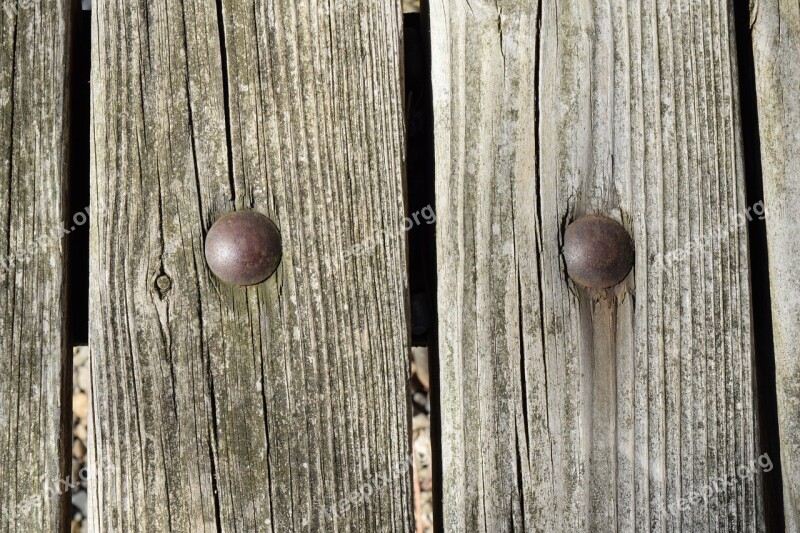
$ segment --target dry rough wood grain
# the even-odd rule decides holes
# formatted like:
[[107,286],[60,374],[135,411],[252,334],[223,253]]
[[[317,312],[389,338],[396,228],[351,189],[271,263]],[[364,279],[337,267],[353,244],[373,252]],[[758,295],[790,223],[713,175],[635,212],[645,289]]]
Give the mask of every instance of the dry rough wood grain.
[[[402,232],[404,135],[400,61],[401,17],[399,2],[275,0],[200,2],[193,0],[108,0],[93,5],[92,100],[92,204],[98,207],[91,228],[92,433],[89,458],[100,474],[90,490],[91,531],[409,531],[411,523],[407,398],[408,336],[405,314],[405,240]],[[203,257],[204,234],[220,214],[233,210],[256,210],[270,216],[282,230],[284,258],[275,277],[247,290],[223,285],[210,274]]]
[[59,231],[64,225],[66,199],[67,145],[67,75],[70,2],[58,0],[42,0],[27,8],[10,0],[0,3],[0,222],[0,293],[4,301],[0,307],[0,336],[3,342],[3,368],[0,383],[0,531],[56,531],[65,524],[69,497],[55,488],[69,474],[67,450],[70,446],[69,386],[62,379],[70,361],[66,328],[65,239]]
[[786,531],[800,531],[800,358],[797,351],[800,344],[800,212],[800,175],[800,63],[800,5],[797,0],[751,1],[751,23],[753,42],[765,205],[768,213],[766,218],[776,370],[778,408]]
[[[746,475],[730,484],[714,482],[757,459],[746,230],[734,216],[746,209],[731,10],[726,0],[612,1],[434,0],[430,4],[436,151],[444,527],[446,531],[751,531],[764,529],[759,476]],[[636,249],[635,270],[613,290],[589,292],[567,280],[560,247],[566,225],[580,215],[603,212],[621,221],[632,234]],[[711,493],[692,501],[680,501],[713,486]]]

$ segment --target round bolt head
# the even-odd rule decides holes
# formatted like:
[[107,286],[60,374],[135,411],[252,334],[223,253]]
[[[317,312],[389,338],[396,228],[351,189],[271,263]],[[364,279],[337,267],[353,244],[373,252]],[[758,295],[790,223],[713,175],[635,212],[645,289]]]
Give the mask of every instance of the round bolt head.
[[604,289],[615,285],[624,279],[632,268],[634,255],[632,240],[628,232],[619,222],[602,215],[589,215],[577,219],[568,226],[565,233],[563,252],[568,274],[573,281],[585,287],[595,289]]
[[169,276],[165,274],[162,274],[157,277],[156,281],[156,285],[159,290],[166,292],[171,288],[171,280]]
[[223,215],[211,227],[205,240],[205,254],[208,265],[214,274],[224,282],[232,285],[245,286],[261,283],[272,275],[276,270],[281,258],[281,238],[279,230],[269,218],[257,212],[234,212]]

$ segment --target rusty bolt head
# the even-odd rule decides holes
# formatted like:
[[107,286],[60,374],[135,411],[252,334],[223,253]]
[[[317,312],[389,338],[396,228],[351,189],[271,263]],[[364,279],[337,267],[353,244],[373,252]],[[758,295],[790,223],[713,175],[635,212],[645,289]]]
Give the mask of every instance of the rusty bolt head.
[[624,279],[632,268],[634,253],[631,238],[626,229],[618,222],[603,215],[587,215],[576,220],[567,227],[564,238],[563,253],[570,278],[580,285],[594,289],[604,289],[615,285]]
[[223,215],[211,227],[206,238],[205,247],[206,260],[211,270],[223,281],[232,285],[244,286],[258,284],[270,277],[276,270],[281,258],[281,238],[279,230],[269,218],[257,212],[234,212]]

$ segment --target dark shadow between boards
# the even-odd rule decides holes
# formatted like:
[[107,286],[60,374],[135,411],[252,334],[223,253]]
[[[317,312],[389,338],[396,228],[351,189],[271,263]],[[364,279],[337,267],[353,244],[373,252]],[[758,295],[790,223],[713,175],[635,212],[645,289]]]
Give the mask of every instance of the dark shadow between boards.
[[73,346],[86,345],[88,341],[89,307],[89,222],[79,214],[87,214],[90,198],[90,84],[91,40],[90,11],[83,11],[78,0],[72,27],[72,50],[70,64],[70,85],[69,108],[70,119],[68,204],[66,214],[65,229],[76,228],[68,233],[68,278],[70,298],[68,304],[69,330]]
[[[406,201],[407,217],[427,208],[436,212],[435,193],[433,110],[431,81],[429,16],[427,2],[422,1],[421,12],[404,14],[404,53],[406,126],[407,134]],[[430,382],[429,391],[429,413],[430,421],[433,515],[434,531],[442,531],[441,510],[442,493],[441,442],[437,318],[437,283],[435,223],[415,225],[408,233],[408,261],[412,346],[427,346]]]
[[[782,482],[777,411],[775,361],[772,321],[766,222],[756,218],[748,224],[752,307],[752,329],[761,450],[760,454],[767,453],[774,466],[773,471],[762,473],[766,532],[784,532],[784,522]],[[749,8],[748,2],[734,2],[734,9],[741,117],[747,202],[749,206],[764,201],[755,71]]]
[[71,503],[72,490],[65,490],[70,483],[76,483],[72,463],[73,441],[73,412],[72,408],[73,386],[73,346],[88,345],[89,313],[89,227],[90,175],[90,86],[91,42],[91,11],[82,9],[82,0],[72,0],[69,24],[69,37],[67,110],[68,124],[67,155],[68,165],[65,187],[66,193],[64,204],[64,229],[70,231],[66,236],[66,332],[63,350],[64,371],[62,381],[62,429],[61,448],[63,455],[62,476],[58,486],[62,497],[62,531],[70,531],[75,509]]

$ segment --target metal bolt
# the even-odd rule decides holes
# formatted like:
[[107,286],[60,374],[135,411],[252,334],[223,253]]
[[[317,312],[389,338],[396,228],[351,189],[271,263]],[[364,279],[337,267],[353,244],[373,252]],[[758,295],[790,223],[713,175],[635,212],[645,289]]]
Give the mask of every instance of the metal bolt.
[[281,238],[279,230],[269,218],[257,212],[234,212],[223,215],[211,227],[206,238],[205,247],[206,260],[212,272],[225,282],[232,285],[244,286],[258,284],[270,277],[276,270],[281,258]]
[[167,274],[162,274],[157,277],[156,282],[156,286],[161,292],[165,292],[171,289],[171,279]]
[[572,222],[565,231],[563,253],[570,278],[580,285],[594,289],[604,289],[615,285],[624,279],[632,268],[634,255],[632,240],[628,232],[619,222],[602,215],[587,215]]

